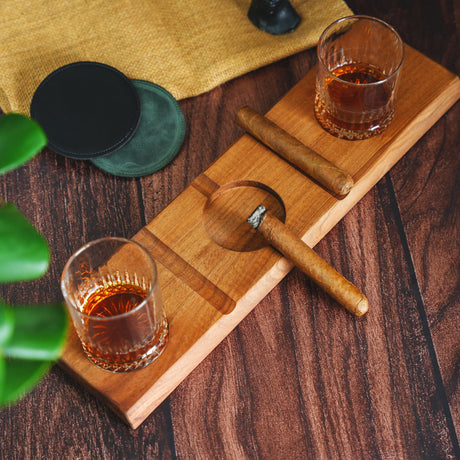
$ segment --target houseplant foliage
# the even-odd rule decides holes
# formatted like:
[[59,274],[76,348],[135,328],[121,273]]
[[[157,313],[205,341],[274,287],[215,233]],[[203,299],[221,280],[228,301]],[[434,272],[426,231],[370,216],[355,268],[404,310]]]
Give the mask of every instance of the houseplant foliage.
[[[15,401],[36,385],[60,355],[65,341],[68,321],[64,305],[60,303],[44,305],[8,305],[0,298],[0,407]],[[49,248],[46,241],[14,204],[0,201],[0,283],[27,281],[41,277],[48,270],[50,259]],[[46,137],[41,128],[36,122],[21,114],[11,113],[0,117],[0,174],[11,170],[28,161],[46,145]]]

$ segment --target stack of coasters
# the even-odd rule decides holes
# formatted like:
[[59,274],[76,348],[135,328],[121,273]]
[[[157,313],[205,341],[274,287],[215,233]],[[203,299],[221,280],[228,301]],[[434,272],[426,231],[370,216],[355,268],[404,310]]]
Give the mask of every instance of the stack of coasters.
[[57,69],[45,78],[38,87],[32,99],[30,111],[31,117],[39,123],[48,137],[48,147],[56,153],[75,159],[89,160],[99,168],[113,175],[125,177],[139,177],[154,173],[168,164],[177,154],[183,142],[185,134],[185,119],[179,105],[172,95],[163,88],[153,83],[141,80],[131,80],[115,68],[98,62],[76,62]]

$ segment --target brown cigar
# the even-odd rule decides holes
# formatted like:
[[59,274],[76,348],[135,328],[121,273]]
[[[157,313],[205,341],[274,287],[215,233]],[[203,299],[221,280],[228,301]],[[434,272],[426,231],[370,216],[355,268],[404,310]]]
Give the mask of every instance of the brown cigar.
[[342,196],[346,196],[354,184],[353,180],[349,173],[339,168],[303,144],[270,120],[255,111],[249,107],[244,107],[237,112],[236,118],[236,122],[249,133],[274,151],[289,162],[299,168],[322,185],[327,189],[337,195]]
[[263,206],[261,205],[256,208],[247,221],[264,236],[265,240],[290,260],[326,292],[350,312],[357,316],[363,316],[368,310],[368,301],[364,294],[355,286],[347,280],[299,238],[295,235],[278,219]]

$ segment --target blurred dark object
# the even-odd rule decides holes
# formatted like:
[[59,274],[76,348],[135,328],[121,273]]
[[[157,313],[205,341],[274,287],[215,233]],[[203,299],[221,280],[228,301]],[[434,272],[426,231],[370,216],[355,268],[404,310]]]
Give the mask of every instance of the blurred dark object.
[[292,6],[289,0],[253,0],[248,11],[248,17],[253,24],[260,29],[271,34],[276,35],[282,34],[293,31],[296,28],[300,21],[300,17],[296,11]]

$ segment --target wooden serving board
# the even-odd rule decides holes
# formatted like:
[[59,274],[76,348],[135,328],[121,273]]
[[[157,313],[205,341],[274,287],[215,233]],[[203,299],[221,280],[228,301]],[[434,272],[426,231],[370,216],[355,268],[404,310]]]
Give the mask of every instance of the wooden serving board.
[[[126,374],[114,374],[97,368],[85,358],[75,333],[71,333],[60,363],[67,371],[103,400],[133,428],[138,427],[146,418],[284,277],[293,266],[270,246],[250,252],[232,251],[216,244],[205,231],[202,220],[204,207],[209,195],[219,187],[235,181],[254,181],[269,187],[281,197],[286,210],[286,225],[309,245],[314,246],[380,179],[460,97],[460,82],[459,78],[406,45],[406,54],[393,123],[383,134],[364,141],[350,141],[338,139],[325,132],[317,123],[313,111],[315,72],[314,68],[265,115],[311,148],[351,174],[356,182],[354,187],[346,198],[339,200],[250,136],[245,134],[155,218],[132,238],[147,248],[158,262],[159,280],[170,327],[169,343],[160,358],[145,369]],[[342,308],[331,299],[330,309]],[[365,291],[365,286],[354,280],[358,287]],[[350,321],[360,320],[350,315]],[[372,316],[372,304],[368,313]]]

